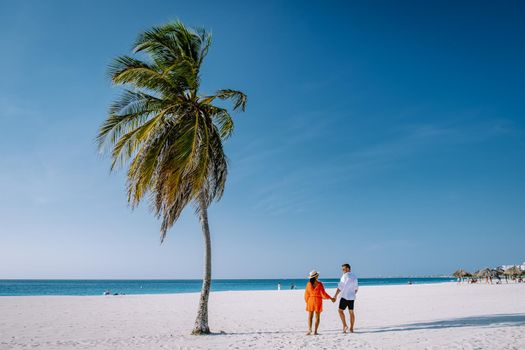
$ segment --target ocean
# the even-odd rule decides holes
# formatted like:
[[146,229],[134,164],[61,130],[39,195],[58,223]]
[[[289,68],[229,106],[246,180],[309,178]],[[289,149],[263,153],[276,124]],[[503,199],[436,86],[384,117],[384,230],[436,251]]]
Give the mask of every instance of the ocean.
[[[113,294],[159,294],[199,292],[201,287],[201,280],[0,280],[0,296],[25,296],[48,295],[102,295],[105,291],[109,291]],[[239,291],[262,290],[276,290],[279,282],[283,290],[291,289],[292,284],[298,289],[304,289],[307,279],[218,279],[212,281],[212,291]],[[455,281],[454,278],[359,278],[359,286],[384,285],[402,285],[410,283],[417,284],[440,283],[444,282]],[[338,279],[321,279],[327,289],[336,288]]]

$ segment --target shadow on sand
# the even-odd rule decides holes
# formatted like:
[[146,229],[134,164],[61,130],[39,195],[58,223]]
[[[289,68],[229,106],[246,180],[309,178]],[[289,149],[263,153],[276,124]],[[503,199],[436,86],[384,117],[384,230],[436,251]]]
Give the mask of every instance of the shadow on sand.
[[383,328],[359,331],[359,333],[375,333],[418,330],[431,329],[453,328],[479,326],[518,326],[525,325],[525,314],[500,314],[496,315],[478,316],[428,322],[415,323]]
[[[419,330],[436,329],[481,326],[491,327],[492,326],[520,326],[525,325],[525,314],[499,314],[497,315],[493,315],[469,317],[418,323],[405,324],[397,326],[379,328],[365,329],[359,329],[354,333],[359,334],[393,332]],[[248,335],[279,334],[288,333],[292,334],[297,333],[305,333],[305,331],[257,331],[255,332],[223,332],[213,334],[215,335]],[[329,329],[331,330],[322,330],[322,333],[339,333],[342,331],[340,330]]]

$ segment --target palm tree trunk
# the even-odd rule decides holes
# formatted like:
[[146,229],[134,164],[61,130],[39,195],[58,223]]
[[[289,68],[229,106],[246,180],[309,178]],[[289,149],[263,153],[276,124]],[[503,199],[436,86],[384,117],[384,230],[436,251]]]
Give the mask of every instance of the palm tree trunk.
[[196,319],[194,328],[192,332],[193,335],[208,334],[210,333],[208,322],[208,302],[211,283],[211,242],[208,222],[207,207],[206,202],[203,196],[199,197],[199,212],[205,246],[204,265],[204,272],[203,281],[200,298],[197,318]]

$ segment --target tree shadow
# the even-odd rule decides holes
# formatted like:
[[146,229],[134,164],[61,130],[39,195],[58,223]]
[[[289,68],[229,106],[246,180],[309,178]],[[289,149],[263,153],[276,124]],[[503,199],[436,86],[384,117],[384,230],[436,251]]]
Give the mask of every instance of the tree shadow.
[[435,329],[450,328],[467,327],[482,326],[486,327],[491,326],[518,326],[525,325],[525,314],[500,314],[496,315],[478,316],[435,321],[407,324],[396,326],[359,331],[359,333],[379,333],[388,332],[407,331],[414,330]]

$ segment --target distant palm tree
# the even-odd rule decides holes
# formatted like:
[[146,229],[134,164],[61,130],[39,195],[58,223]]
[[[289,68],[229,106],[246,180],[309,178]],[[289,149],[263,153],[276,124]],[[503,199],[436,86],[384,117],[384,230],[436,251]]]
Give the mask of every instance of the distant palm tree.
[[146,31],[138,36],[133,52],[147,59],[124,56],[117,57],[109,68],[109,74],[114,85],[125,85],[129,87],[110,107],[107,119],[100,128],[97,139],[100,149],[111,148],[112,169],[128,165],[127,178],[128,201],[134,209],[147,194],[156,216],[161,219],[160,238],[162,243],[168,230],[179,217],[184,208],[190,203],[194,203],[201,222],[205,245],[204,274],[199,306],[193,334],[206,334],[210,332],[208,324],[208,302],[211,280],[211,244],[207,210],[212,201],[220,199],[224,190],[227,174],[227,162],[222,142],[232,134],[234,123],[227,109],[214,104],[218,99],[233,101],[233,110],[245,110],[247,98],[243,92],[227,89],[219,90],[211,95],[200,95],[200,70],[211,43],[211,36],[206,30],[187,28],[183,23],[176,21]]

